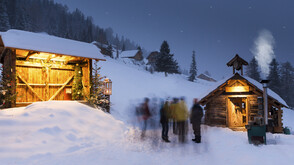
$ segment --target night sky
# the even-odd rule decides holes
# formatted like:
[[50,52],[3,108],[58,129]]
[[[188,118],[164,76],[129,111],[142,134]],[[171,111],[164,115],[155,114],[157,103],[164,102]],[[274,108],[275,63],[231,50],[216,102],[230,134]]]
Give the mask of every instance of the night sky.
[[266,29],[271,32],[275,40],[275,54],[278,61],[281,62],[289,61],[294,66],[294,0],[196,0],[55,0],[55,2],[60,2],[67,5],[71,11],[78,7],[86,16],[92,16],[96,25],[105,28],[110,27],[117,33],[131,39],[149,51],[159,50],[161,44],[163,40],[167,40],[170,46],[171,51],[175,56],[181,67],[186,69],[190,69],[192,50],[196,51],[197,66],[200,73],[208,70],[214,78],[219,79],[232,73],[232,68],[227,68],[226,63],[237,53],[243,58],[249,62],[253,56],[252,52],[254,41],[261,30]]

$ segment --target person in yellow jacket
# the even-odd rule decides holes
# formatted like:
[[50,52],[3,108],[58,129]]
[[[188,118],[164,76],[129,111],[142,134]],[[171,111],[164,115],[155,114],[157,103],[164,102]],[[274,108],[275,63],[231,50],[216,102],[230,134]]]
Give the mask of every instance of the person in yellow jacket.
[[183,96],[180,101],[175,104],[174,107],[173,116],[176,121],[177,125],[179,139],[179,143],[180,142],[184,143],[186,140],[187,126],[187,122],[189,115],[188,109],[184,99]]
[[173,134],[178,134],[177,123],[175,115],[175,108],[178,102],[178,98],[173,98],[173,99],[170,105],[170,119],[172,120],[173,130]]

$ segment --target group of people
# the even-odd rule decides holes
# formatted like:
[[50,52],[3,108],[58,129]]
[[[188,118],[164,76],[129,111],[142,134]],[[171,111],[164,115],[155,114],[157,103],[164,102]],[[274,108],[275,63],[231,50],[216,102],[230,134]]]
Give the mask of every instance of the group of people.
[[[161,134],[162,140],[166,142],[170,142],[168,135],[170,125],[172,125],[172,129],[174,134],[178,135],[178,140],[183,143],[186,141],[186,137],[188,130],[188,121],[190,120],[194,132],[195,138],[191,140],[197,143],[201,143],[201,120],[203,116],[203,109],[199,104],[197,99],[193,99],[193,105],[189,113],[189,111],[185,101],[184,97],[180,98],[174,98],[171,100],[168,99],[162,102],[159,109],[158,109],[160,117],[160,123],[162,127],[162,131]],[[144,138],[147,126],[147,121],[151,119],[154,112],[154,108],[150,109],[149,105],[151,106],[153,105],[148,103],[151,101],[147,98],[145,98],[143,103],[140,108],[140,118],[143,122],[142,132],[141,136]]]

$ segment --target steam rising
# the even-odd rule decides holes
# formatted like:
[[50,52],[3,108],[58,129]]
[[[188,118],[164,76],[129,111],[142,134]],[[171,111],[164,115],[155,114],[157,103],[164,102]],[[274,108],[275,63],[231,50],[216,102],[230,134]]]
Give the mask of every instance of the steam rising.
[[257,61],[262,73],[262,75],[261,75],[263,79],[266,79],[269,74],[270,68],[269,70],[269,65],[274,58],[275,58],[274,49],[275,40],[270,31],[266,30],[262,30],[257,38],[254,43],[254,50],[251,52],[254,54],[255,58]]

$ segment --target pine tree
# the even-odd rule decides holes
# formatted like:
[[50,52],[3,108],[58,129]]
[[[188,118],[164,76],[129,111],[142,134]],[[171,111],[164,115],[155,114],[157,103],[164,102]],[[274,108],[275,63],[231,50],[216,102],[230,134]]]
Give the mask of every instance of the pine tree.
[[167,41],[163,41],[162,46],[161,44],[160,52],[157,58],[155,63],[155,67],[156,71],[160,72],[164,72],[167,77],[167,73],[179,73],[179,69],[177,61],[173,59],[173,54],[170,54],[170,50]]
[[281,83],[280,81],[279,70],[278,65],[279,65],[276,60],[277,59],[273,59],[270,65],[270,70],[269,74],[267,78],[268,79],[270,80],[269,84],[269,88],[275,92],[279,94],[280,92],[280,87]]
[[101,76],[100,73],[100,67],[98,67],[98,63],[96,60],[92,69],[93,76],[92,74],[91,79],[91,92],[90,97],[86,97],[88,98],[88,102],[94,106],[99,106],[105,111],[108,109],[110,104],[108,99],[107,99],[103,93],[103,83],[104,85],[103,79],[105,79],[105,76]]
[[113,57],[113,50],[111,49],[113,49],[111,44],[108,44],[108,45],[106,49],[106,55],[109,55],[112,59]]
[[18,8],[17,13],[15,19],[15,24],[14,28],[16,29],[23,30],[30,30],[31,28],[31,27],[27,13],[24,8],[25,7],[19,7],[19,10]]
[[125,44],[123,42],[122,51],[125,51],[126,49]]
[[197,75],[197,70],[195,56],[195,51],[193,51],[192,56],[192,63],[191,64],[189,73],[190,75],[188,80],[193,82],[195,79]]
[[253,58],[250,62],[247,68],[247,73],[246,71],[247,76],[256,80],[256,81],[260,81],[261,77],[260,79],[260,71],[259,71],[257,62],[255,58],[253,56]]
[[9,17],[7,11],[7,0],[0,0],[0,31],[6,31],[10,29],[11,27],[9,21]]
[[282,81],[281,90],[281,97],[286,101],[289,106],[294,107],[294,69],[289,62],[285,62],[287,63],[283,63],[281,67],[281,83]]

